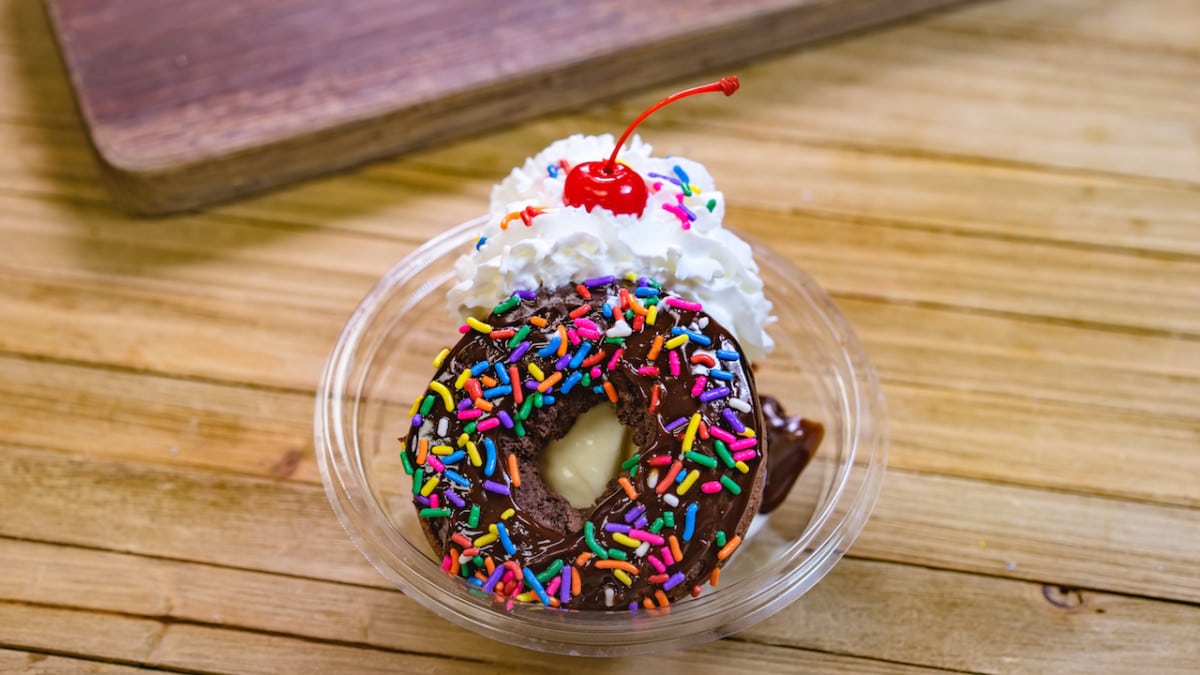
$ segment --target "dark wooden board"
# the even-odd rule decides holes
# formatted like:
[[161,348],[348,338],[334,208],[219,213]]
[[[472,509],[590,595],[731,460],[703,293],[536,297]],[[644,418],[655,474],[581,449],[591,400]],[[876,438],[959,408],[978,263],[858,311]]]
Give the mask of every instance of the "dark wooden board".
[[540,114],[577,107],[599,99],[739,63],[811,41],[951,3],[956,0],[595,0],[585,3],[540,0],[407,2],[376,0],[45,0],[89,132],[117,201],[134,212],[163,213],[198,207]]

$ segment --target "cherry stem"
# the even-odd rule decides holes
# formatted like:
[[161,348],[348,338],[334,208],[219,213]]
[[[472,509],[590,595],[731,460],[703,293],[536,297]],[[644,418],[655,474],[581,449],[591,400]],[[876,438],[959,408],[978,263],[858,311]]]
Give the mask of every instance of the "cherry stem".
[[728,96],[732,95],[740,86],[737,76],[726,76],[715,82],[687,89],[671,95],[659,101],[647,109],[628,126],[616,144],[615,148],[602,169],[607,174],[612,173],[615,168],[616,158],[623,145],[635,128],[650,115],[659,109],[677,100],[698,94],[721,92]]

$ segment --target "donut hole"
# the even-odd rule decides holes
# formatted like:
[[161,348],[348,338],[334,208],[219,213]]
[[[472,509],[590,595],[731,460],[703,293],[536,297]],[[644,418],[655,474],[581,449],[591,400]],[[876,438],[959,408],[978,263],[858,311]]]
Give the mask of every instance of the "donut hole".
[[596,405],[578,415],[565,435],[549,442],[540,457],[539,466],[542,479],[551,490],[564,498],[577,510],[592,506],[601,495],[608,490],[620,470],[621,463],[633,455],[636,449],[633,445],[629,428],[619,421],[615,407],[604,402]]

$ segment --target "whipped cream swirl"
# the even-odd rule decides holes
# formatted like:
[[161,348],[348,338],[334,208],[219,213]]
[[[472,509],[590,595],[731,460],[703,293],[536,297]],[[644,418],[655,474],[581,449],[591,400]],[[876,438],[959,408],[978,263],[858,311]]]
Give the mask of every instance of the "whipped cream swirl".
[[[559,286],[588,278],[632,274],[653,278],[681,296],[702,303],[704,310],[737,338],[749,360],[759,360],[775,346],[764,328],[774,320],[749,244],[722,227],[726,202],[703,165],[680,157],[652,158],[650,146],[634,136],[619,158],[649,182],[649,200],[642,215],[617,215],[598,207],[592,211],[563,205],[563,190],[567,169],[583,162],[602,160],[611,153],[615,140],[611,135],[591,136],[576,135],[557,141],[516,169],[492,190],[489,220],[475,249],[461,256],[454,267],[459,280],[447,294],[452,313],[480,318],[515,291]],[[526,224],[521,218],[508,217],[530,206],[545,209]],[[696,217],[684,229],[681,206]]]

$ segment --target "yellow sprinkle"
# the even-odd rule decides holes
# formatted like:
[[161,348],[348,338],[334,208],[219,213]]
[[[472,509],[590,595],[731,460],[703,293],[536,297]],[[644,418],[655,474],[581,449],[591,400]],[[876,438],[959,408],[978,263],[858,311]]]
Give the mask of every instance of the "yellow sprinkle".
[[447,412],[454,412],[454,403],[450,392],[444,385],[439,382],[431,382],[429,388],[440,395],[446,408]]
[[440,368],[445,359],[449,355],[450,351],[449,348],[444,348],[434,357],[433,364],[434,368]]
[[739,435],[746,437],[755,437],[756,435],[753,429],[747,428]]
[[655,325],[658,311],[658,305],[656,304],[648,307],[645,323],[652,326]]
[[473,542],[473,545],[478,548],[488,545],[498,540],[498,534],[493,533],[489,533],[476,538]]
[[482,466],[482,460],[476,445],[472,441],[467,441],[466,444],[467,453],[470,460],[471,465],[477,467]]
[[482,333],[491,333],[493,329],[491,325],[478,320],[473,317],[466,317],[466,324],[471,328]]
[[532,591],[528,591],[515,596],[515,599],[520,602],[533,602],[537,597],[536,593]]
[[409,414],[410,417],[416,414],[425,395],[422,391],[422,394],[419,394],[414,402]]
[[632,586],[632,580],[628,574],[623,570],[616,569],[612,571],[613,576],[627,586]]
[[442,456],[451,454],[454,450],[453,448],[447,445],[439,445],[431,447],[431,452],[436,455]]
[[744,461],[737,461],[735,464],[735,468],[739,471],[744,474],[749,472],[749,468]]
[[439,477],[433,476],[423,485],[420,491],[420,495],[427,497],[432,493],[440,481]]
[[685,431],[682,443],[682,451],[686,453],[692,450],[695,439],[701,420],[701,416],[699,412],[695,412],[691,418]]
[[463,389],[467,380],[471,377],[470,369],[464,369],[457,378],[455,382],[455,389]]
[[670,339],[665,344],[666,349],[675,349],[689,342],[691,338],[686,334],[681,334]]
[[678,495],[685,495],[688,491],[697,480],[699,476],[699,470],[693,469],[679,485],[676,491]]
[[493,523],[494,524],[489,524],[488,529],[490,533],[498,536],[498,530],[495,524]]
[[501,519],[506,520],[512,517],[515,513],[515,509],[509,508],[501,513]]
[[633,282],[637,281],[637,274],[633,272],[630,272],[625,275],[625,279],[628,281]]
[[470,436],[466,433],[462,433],[458,438],[456,443],[457,447],[461,448],[465,446],[470,440]]
[[688,185],[689,189],[693,194],[694,195],[700,195],[701,193],[701,189],[694,185],[690,184]]
[[638,548],[643,543],[620,532],[615,532],[610,535],[614,541],[624,546],[632,548]]
[[545,376],[543,372],[538,365],[533,363],[529,363],[527,368],[529,373],[538,381],[540,382],[544,380]]

